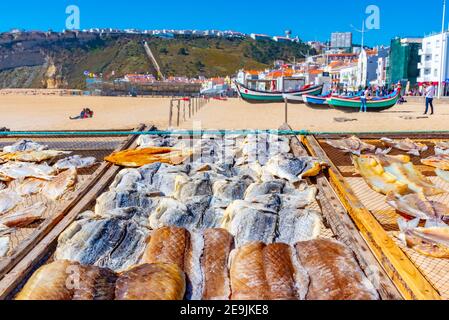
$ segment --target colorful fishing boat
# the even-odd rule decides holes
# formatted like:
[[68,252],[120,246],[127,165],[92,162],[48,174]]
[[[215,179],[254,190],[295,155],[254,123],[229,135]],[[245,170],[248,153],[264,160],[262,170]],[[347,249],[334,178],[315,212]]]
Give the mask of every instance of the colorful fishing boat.
[[[400,91],[398,90],[389,96],[382,98],[374,98],[370,100],[367,100],[367,111],[372,112],[376,112],[392,108],[396,105],[400,97]],[[358,112],[361,107],[361,101],[360,97],[354,98],[346,98],[342,97],[332,96],[326,100],[331,107],[345,111],[352,112]]]
[[323,89],[323,85],[316,86],[306,87],[300,90],[291,92],[278,92],[260,91],[249,88],[241,84],[236,82],[236,84],[240,97],[244,100],[251,103],[263,103],[284,102],[284,94],[288,94],[290,96],[300,97],[305,94],[312,95],[317,95],[321,94]]
[[305,104],[308,106],[312,108],[321,109],[325,109],[329,107],[327,100],[330,96],[329,95],[325,96],[317,96],[307,95],[303,95],[302,98]]

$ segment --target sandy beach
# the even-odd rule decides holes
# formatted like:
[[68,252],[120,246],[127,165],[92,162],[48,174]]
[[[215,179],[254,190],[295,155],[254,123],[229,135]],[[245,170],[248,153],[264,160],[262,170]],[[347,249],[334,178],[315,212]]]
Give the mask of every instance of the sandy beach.
[[[0,95],[0,127],[6,127],[12,130],[84,130],[107,129],[130,129],[141,123],[153,124],[162,129],[168,128],[169,98],[94,97],[72,96],[56,96],[12,94]],[[422,101],[407,103],[379,113],[347,113],[333,109],[323,110],[317,110],[311,109],[304,105],[289,105],[289,123],[295,130],[360,132],[363,131],[400,131],[447,130],[449,121],[449,104],[436,101],[436,115],[426,117],[422,115],[424,109]],[[227,101],[212,100],[196,116],[180,125],[185,129],[277,129],[284,121],[284,104],[249,104],[239,99],[231,99]],[[92,119],[71,121],[68,117],[78,115],[85,106],[94,110],[96,116]]]

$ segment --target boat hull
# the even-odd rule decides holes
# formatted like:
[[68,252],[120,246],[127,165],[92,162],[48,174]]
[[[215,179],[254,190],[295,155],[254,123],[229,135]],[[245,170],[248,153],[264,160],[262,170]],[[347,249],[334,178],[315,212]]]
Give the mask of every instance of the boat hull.
[[[327,100],[329,105],[334,108],[337,109],[349,112],[356,112],[360,111],[361,105],[361,100],[359,99],[356,100],[352,99],[340,98],[336,97],[332,97]],[[367,112],[376,112],[389,109],[395,106],[399,98],[399,94],[398,94],[391,98],[379,100],[367,100]]]
[[321,86],[312,87],[304,90],[293,92],[283,93],[285,92],[268,92],[258,91],[247,88],[240,84],[237,84],[238,91],[241,98],[246,101],[250,103],[273,103],[284,102],[284,95],[295,97],[300,97],[304,94],[313,95],[317,95],[321,94],[323,88],[322,84]]
[[329,108],[329,105],[326,97],[313,96],[309,95],[303,95],[303,97],[302,97],[305,104],[310,107],[316,109],[325,109]]

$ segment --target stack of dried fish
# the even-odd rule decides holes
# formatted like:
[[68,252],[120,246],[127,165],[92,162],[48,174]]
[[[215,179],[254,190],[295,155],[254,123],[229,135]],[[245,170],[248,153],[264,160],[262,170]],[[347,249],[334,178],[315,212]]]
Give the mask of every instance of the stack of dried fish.
[[[314,240],[297,243],[293,246],[281,243],[267,244],[260,242],[251,242],[242,247],[234,249],[234,239],[225,229],[209,229],[196,233],[191,233],[185,229],[174,227],[165,227],[154,231],[149,235],[139,260],[120,272],[115,272],[106,265],[97,266],[65,260],[57,260],[40,268],[31,278],[15,299],[22,300],[180,300],[185,298],[191,300],[363,300],[379,299],[378,293],[360,269],[351,251],[341,243],[331,240]],[[112,251],[103,261],[114,259]],[[72,286],[64,286],[70,282]]]
[[0,157],[2,164],[0,164],[0,225],[2,229],[2,250],[0,250],[0,258],[6,255],[9,250],[9,241],[5,241],[16,228],[24,228],[43,218],[47,208],[45,203],[39,202],[27,207],[18,206],[23,202],[23,198],[37,194],[41,194],[51,201],[59,200],[71,189],[75,186],[77,179],[77,169],[89,167],[95,164],[96,160],[92,158],[83,158],[76,156],[60,160],[52,167],[46,162],[71,152],[48,150],[47,146],[41,145],[30,140],[21,140],[11,146],[4,147]]

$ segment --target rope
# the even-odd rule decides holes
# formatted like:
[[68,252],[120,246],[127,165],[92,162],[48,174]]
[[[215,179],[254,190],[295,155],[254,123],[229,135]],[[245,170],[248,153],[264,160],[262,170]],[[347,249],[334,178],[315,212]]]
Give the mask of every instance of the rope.
[[58,131],[20,131],[0,132],[0,137],[15,136],[52,136],[56,137],[61,136],[115,136],[142,135],[179,136],[223,135],[249,135],[272,134],[283,136],[291,136],[296,135],[308,136],[313,135],[317,136],[324,135],[361,135],[380,134],[384,135],[407,134],[449,134],[449,130],[435,131],[387,131],[383,132],[375,131],[360,132],[328,131],[289,130],[197,130],[171,130],[163,131],[158,130],[154,131],[71,131],[64,132]]

